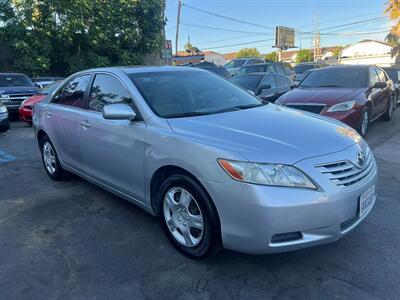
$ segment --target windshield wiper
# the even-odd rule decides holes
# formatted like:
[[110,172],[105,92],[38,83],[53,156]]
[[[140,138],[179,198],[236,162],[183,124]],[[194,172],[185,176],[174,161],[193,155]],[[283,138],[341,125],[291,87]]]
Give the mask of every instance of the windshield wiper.
[[259,103],[247,104],[234,106],[234,107],[227,108],[215,111],[215,113],[220,113],[232,111],[237,111],[239,110],[252,108],[262,106],[268,104],[268,102],[261,102]]
[[321,85],[319,86],[315,86],[318,87],[342,87],[338,85]]

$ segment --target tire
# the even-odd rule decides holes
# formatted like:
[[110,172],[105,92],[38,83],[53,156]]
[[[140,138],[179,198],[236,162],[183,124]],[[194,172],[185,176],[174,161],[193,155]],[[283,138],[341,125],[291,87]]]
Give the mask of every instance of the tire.
[[177,174],[169,177],[163,181],[160,187],[158,195],[158,202],[161,216],[160,220],[164,231],[171,242],[178,251],[191,258],[198,259],[206,257],[216,252],[220,249],[221,242],[220,225],[218,216],[215,208],[205,190],[197,182],[187,175],[181,174]]
[[395,106],[396,98],[393,96],[391,96],[389,104],[387,110],[383,116],[382,119],[385,121],[390,121],[392,119],[394,110],[395,110]]
[[0,132],[6,132],[10,129],[10,125],[8,123],[7,125],[1,126],[0,127]]
[[66,174],[66,173],[62,168],[59,162],[58,156],[54,147],[48,136],[43,136],[41,140],[40,141],[40,148],[42,156],[42,160],[44,168],[46,172],[50,178],[56,181],[58,181],[64,178]]
[[368,107],[364,107],[361,114],[360,124],[358,130],[358,131],[362,137],[366,137],[369,128],[370,118],[370,111]]

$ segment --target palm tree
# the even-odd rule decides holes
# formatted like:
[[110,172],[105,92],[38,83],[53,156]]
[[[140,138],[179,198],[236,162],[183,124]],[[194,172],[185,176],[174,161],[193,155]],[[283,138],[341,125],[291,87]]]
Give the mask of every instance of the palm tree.
[[400,0],[389,0],[386,5],[385,14],[387,14],[391,20],[395,21],[396,22],[389,33],[386,37],[386,42],[390,44],[393,48],[391,52],[392,56],[392,57],[396,57],[396,62],[397,64],[400,57]]
[[392,27],[390,35],[391,34],[395,36],[400,37],[400,0],[389,0],[386,5],[385,14],[387,14],[391,20],[396,22],[396,24]]

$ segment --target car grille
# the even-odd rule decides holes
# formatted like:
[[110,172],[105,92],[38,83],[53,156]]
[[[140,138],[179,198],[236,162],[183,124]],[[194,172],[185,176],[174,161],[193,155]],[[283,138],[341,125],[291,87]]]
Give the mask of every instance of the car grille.
[[292,104],[288,104],[287,107],[293,108],[301,110],[318,114],[325,108],[325,105],[310,105]]
[[374,171],[374,166],[373,157],[369,149],[366,155],[366,159],[363,167],[358,167],[353,163],[349,161],[343,161],[332,163],[322,164],[315,166],[322,174],[327,175],[332,182],[341,187],[349,188],[361,182],[365,179],[370,177],[370,176]]
[[9,100],[11,104],[19,104],[23,102],[25,100],[33,95],[34,94],[11,94],[13,95],[9,95]]

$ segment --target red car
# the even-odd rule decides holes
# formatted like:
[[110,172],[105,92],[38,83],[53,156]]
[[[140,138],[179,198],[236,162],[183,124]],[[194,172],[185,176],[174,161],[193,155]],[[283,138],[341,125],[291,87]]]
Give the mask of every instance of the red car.
[[276,102],[278,104],[322,115],[336,119],[343,122],[357,130],[363,137],[367,134],[369,123],[377,119],[382,116],[386,120],[391,120],[395,106],[395,99],[393,96],[393,84],[386,73],[380,67],[368,66],[335,66],[312,71],[296,88],[280,97]]
[[62,81],[57,81],[43,88],[36,94],[30,97],[21,103],[21,105],[19,109],[19,115],[21,120],[26,122],[31,125],[32,123],[32,111],[33,105],[45,99],[47,95],[52,93],[60,86],[61,82]]

